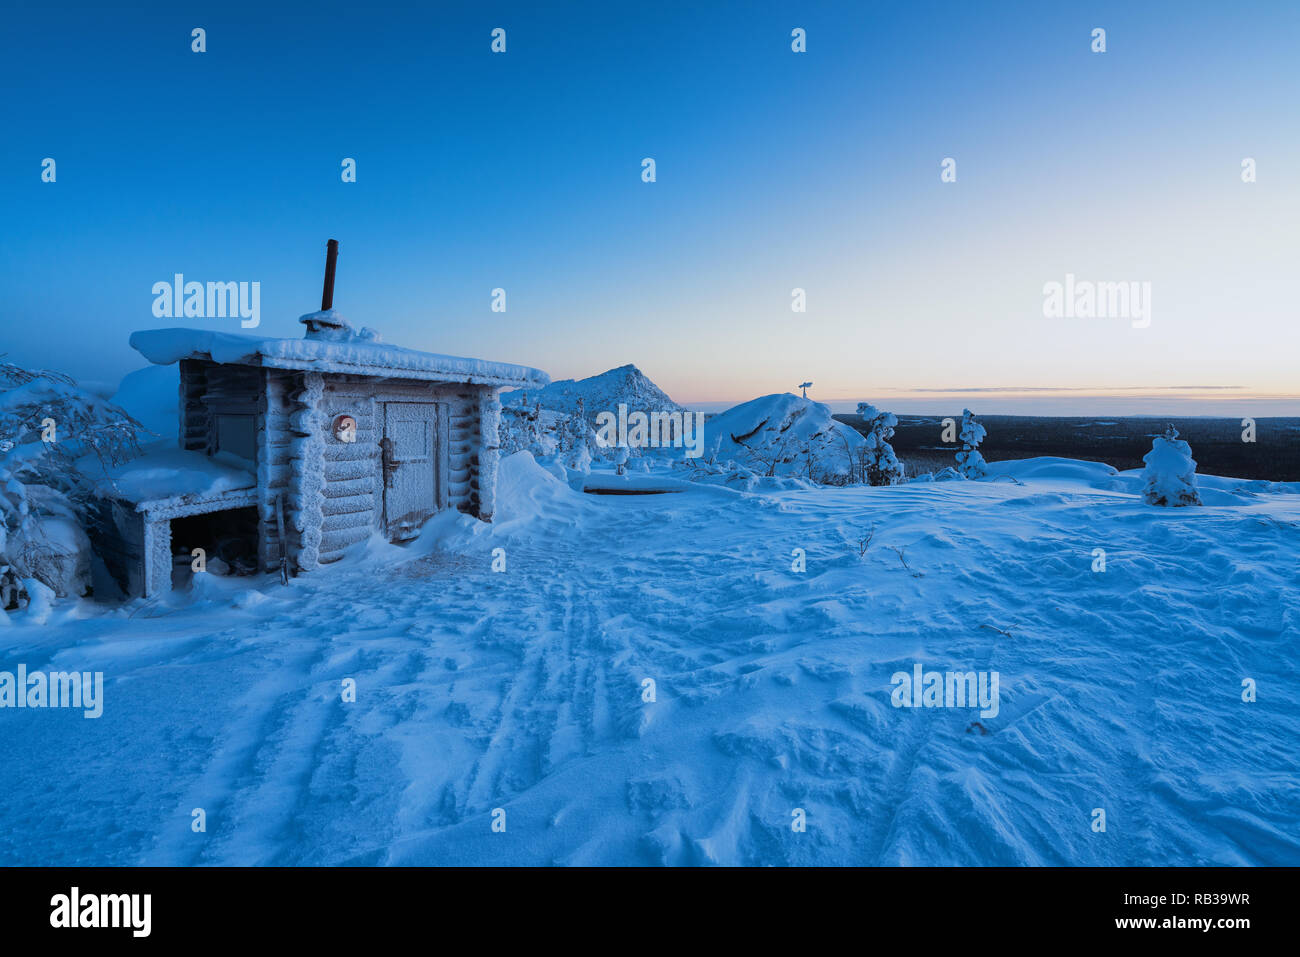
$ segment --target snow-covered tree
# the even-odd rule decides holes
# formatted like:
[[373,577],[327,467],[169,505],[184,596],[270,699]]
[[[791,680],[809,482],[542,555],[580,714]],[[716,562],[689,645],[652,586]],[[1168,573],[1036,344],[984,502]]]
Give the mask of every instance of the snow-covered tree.
[[583,440],[574,444],[565,457],[564,463],[567,468],[585,474],[590,473],[593,460],[589,445]]
[[864,476],[867,482],[874,486],[891,485],[902,481],[904,470],[888,440],[893,437],[898,418],[893,413],[883,412],[868,403],[859,403],[857,411],[867,429],[865,436],[866,442],[860,453]]
[[[613,460],[615,448],[601,448],[594,432],[585,418],[582,399],[578,399],[576,414],[569,414],[545,408],[538,403],[530,405],[523,400],[503,407],[499,427],[501,454],[505,456],[526,449],[539,461],[552,459],[569,469],[584,473],[589,473],[595,459]],[[625,454],[636,454],[624,449]]]
[[978,479],[987,476],[987,464],[977,448],[988,433],[969,409],[964,409],[959,437],[963,447],[956,453],[957,470],[967,479]]
[[60,596],[82,594],[88,581],[90,550],[84,527],[93,521],[90,491],[79,470],[78,459],[92,455],[103,465],[117,464],[136,455],[142,427],[123,410],[80,388],[71,378],[54,372],[29,370],[0,361],[0,608],[14,606],[24,595],[31,603],[45,600],[47,591]]
[[577,401],[576,413],[570,416],[565,424],[565,440],[560,444],[565,453],[564,463],[566,467],[585,474],[590,472],[593,457],[591,449],[594,442],[594,434],[586,420],[584,399],[580,396]]
[[550,454],[542,451],[544,445],[554,444],[551,442],[543,443],[543,430],[540,405],[530,407],[525,403],[502,407],[498,429],[501,452],[503,456],[524,449],[531,451],[535,455]]
[[1163,436],[1154,437],[1152,450],[1144,456],[1145,468],[1143,473],[1144,487],[1143,495],[1145,503],[1163,506],[1186,506],[1202,504],[1196,485],[1195,464],[1188,442],[1178,439],[1178,431],[1170,424]]
[[586,474],[590,472],[593,459],[592,449],[595,445],[595,434],[586,419],[584,400],[578,397],[576,413],[567,417],[564,427],[566,438],[562,445],[565,452],[564,464],[568,468]]

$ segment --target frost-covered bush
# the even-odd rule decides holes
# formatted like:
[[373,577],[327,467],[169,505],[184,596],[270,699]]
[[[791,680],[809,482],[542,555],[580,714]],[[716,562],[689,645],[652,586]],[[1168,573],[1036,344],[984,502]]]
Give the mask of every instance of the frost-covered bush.
[[1154,438],[1152,450],[1144,456],[1145,468],[1143,475],[1144,484],[1143,497],[1147,504],[1178,507],[1202,504],[1196,485],[1195,471],[1196,467],[1188,442],[1178,439],[1178,431],[1170,424],[1165,434]]
[[593,459],[588,443],[584,441],[575,444],[568,452],[564,459],[564,465],[568,468],[583,474],[590,473]]
[[720,463],[711,459],[685,459],[674,461],[671,466],[686,480],[700,484],[725,486],[739,491],[811,489],[817,484],[795,476],[771,476],[758,473],[742,464],[731,461]]
[[499,425],[499,441],[502,458],[521,450],[528,450],[536,456],[551,453],[542,451],[542,439],[543,435],[540,406],[515,405],[502,408]]
[[963,446],[956,454],[957,469],[966,479],[978,479],[987,476],[987,464],[977,448],[988,433],[969,409],[963,409],[962,426],[958,437]]
[[938,470],[919,474],[909,481],[920,483],[928,483],[954,481],[960,481],[965,477],[953,467],[946,467]]
[[857,410],[866,428],[865,443],[859,453],[861,466],[865,480],[872,486],[892,485],[902,481],[904,470],[888,440],[893,437],[898,418],[893,413],[883,412],[868,403],[859,403]]
[[589,474],[594,457],[592,449],[597,445],[595,434],[586,418],[583,398],[578,397],[576,413],[568,417],[564,427],[564,438],[566,447],[563,464],[568,468],[583,474]]
[[503,407],[499,427],[499,441],[503,457],[522,450],[528,451],[539,461],[553,458],[565,467],[585,474],[590,471],[593,461],[598,458],[611,459],[615,450],[602,448],[589,424],[581,413],[581,401],[578,413],[572,415],[522,403]]
[[123,410],[79,388],[71,378],[54,372],[28,370],[0,361],[0,607],[13,608],[23,599],[36,602],[43,594],[34,582],[60,597],[83,594],[88,583],[91,555],[85,528],[90,522],[90,494],[77,466],[78,459],[90,455],[106,466],[124,461],[139,453],[138,442],[142,427]]
[[83,594],[90,579],[90,542],[68,497],[59,491],[46,485],[28,484],[16,478],[11,470],[0,465],[0,609],[15,606],[21,596],[34,597],[30,582],[39,582],[60,597]]

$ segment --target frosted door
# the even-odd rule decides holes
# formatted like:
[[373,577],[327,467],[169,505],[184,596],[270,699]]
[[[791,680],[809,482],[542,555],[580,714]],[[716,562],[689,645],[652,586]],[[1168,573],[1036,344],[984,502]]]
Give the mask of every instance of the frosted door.
[[391,443],[384,493],[385,522],[391,539],[400,540],[413,537],[422,523],[440,507],[442,495],[440,486],[439,405],[430,403],[384,403],[384,435]]

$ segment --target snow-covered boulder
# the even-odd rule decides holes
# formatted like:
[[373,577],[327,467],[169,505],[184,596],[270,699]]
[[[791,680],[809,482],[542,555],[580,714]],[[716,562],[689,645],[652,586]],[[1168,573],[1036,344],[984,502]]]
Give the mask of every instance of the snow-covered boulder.
[[855,464],[867,441],[857,431],[835,420],[828,406],[790,393],[763,396],[736,406],[708,420],[705,426],[705,456],[719,462],[736,462],[760,476],[786,476],[802,478],[823,484],[847,484],[853,480]]
[[1147,504],[1176,507],[1202,504],[1196,485],[1196,463],[1192,457],[1189,443],[1179,439],[1177,431],[1171,424],[1164,435],[1154,437],[1152,450],[1144,456],[1145,469],[1143,473],[1144,488],[1142,497]]

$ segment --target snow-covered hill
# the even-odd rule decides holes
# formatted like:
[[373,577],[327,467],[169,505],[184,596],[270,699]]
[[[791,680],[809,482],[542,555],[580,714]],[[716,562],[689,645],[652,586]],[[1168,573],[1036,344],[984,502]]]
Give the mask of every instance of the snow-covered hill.
[[[495,523],[444,513],[407,549],[373,542],[345,561],[290,582],[198,576],[194,592],[122,609],[61,602],[43,627],[15,620],[0,636],[4,668],[103,671],[103,717],[37,709],[0,711],[0,761],[13,770],[0,794],[0,864],[1069,864],[1073,865],[1300,864],[1300,698],[1294,644],[1300,625],[1300,486],[1198,477],[1206,506],[1174,509],[1143,505],[1141,474],[1066,459],[994,463],[992,480],[740,493],[728,488],[676,482],[657,495],[595,496],[574,491],[522,452],[501,462]],[[999,713],[983,720],[967,708],[894,708],[892,676],[915,667],[1000,673]],[[207,833],[192,832],[193,808],[206,810]],[[345,679],[356,681],[356,701],[342,700]],[[1093,831],[1096,808],[1107,812],[1106,831]],[[1257,685],[1258,700],[1242,700],[1245,680]],[[806,815],[806,831],[791,828],[796,808]]]
[[[564,380],[553,382],[541,389],[525,393],[529,406],[539,402],[542,408],[571,415],[577,413],[578,399],[582,399],[586,417],[590,420],[600,411],[616,412],[620,403],[635,411],[676,411],[682,409],[634,365],[629,364],[580,380]],[[518,404],[524,400],[525,391],[506,392],[501,398],[504,405]]]

